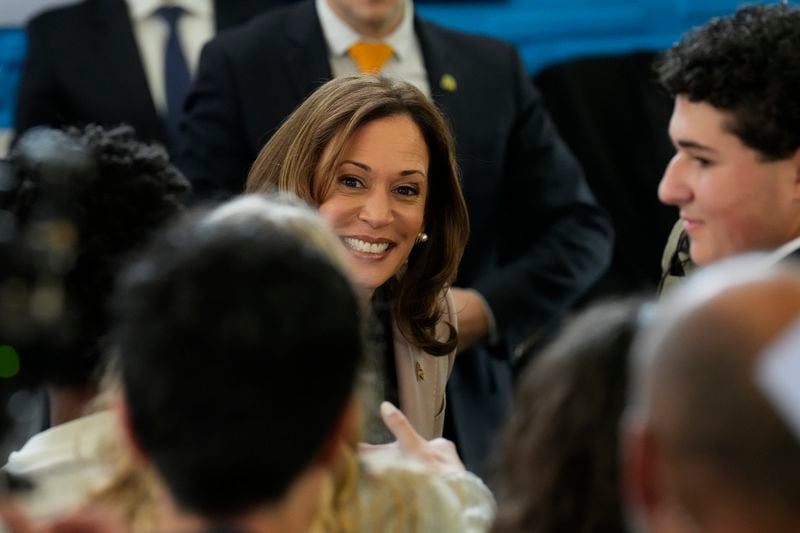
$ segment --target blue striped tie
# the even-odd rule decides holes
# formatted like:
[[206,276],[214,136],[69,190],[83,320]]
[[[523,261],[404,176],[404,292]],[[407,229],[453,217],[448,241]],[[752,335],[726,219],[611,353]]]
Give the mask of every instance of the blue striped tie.
[[165,6],[156,10],[156,14],[162,17],[168,25],[169,33],[166,43],[164,69],[165,90],[167,109],[166,124],[172,146],[177,140],[179,122],[183,106],[191,84],[191,77],[187,63],[177,32],[177,22],[184,12],[183,8],[179,6]]

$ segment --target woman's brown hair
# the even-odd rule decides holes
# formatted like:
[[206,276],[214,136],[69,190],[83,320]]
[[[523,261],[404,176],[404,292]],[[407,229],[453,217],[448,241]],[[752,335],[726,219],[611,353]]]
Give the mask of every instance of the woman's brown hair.
[[[335,169],[339,166],[344,145],[359,127],[377,119],[400,115],[409,116],[420,129],[429,151],[429,194],[425,208],[425,230],[429,237],[427,243],[415,245],[409,256],[407,267],[402,275],[392,279],[385,286],[393,306],[394,318],[405,339],[431,355],[445,355],[455,349],[457,342],[456,330],[451,325],[449,338],[443,341],[436,338],[436,326],[443,313],[442,292],[454,279],[468,237],[469,223],[456,163],[454,141],[443,116],[424,94],[409,83],[382,78],[358,76],[334,79],[318,89],[289,117],[260,152],[248,175],[245,192],[291,192],[312,205],[319,206],[330,190]],[[316,174],[324,179],[315,181]]]

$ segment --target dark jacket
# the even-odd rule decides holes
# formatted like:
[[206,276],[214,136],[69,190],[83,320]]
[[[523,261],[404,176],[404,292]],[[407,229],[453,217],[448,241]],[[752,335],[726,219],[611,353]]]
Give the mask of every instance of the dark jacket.
[[[85,0],[78,3],[45,11],[31,20],[27,27],[28,48],[18,95],[15,124],[17,137],[35,125],[63,126],[96,123],[107,127],[124,123],[132,125],[141,139],[167,142],[166,131],[153,102],[136,42],[125,0]],[[280,0],[214,0],[216,31],[240,24],[269,7],[286,3]]]

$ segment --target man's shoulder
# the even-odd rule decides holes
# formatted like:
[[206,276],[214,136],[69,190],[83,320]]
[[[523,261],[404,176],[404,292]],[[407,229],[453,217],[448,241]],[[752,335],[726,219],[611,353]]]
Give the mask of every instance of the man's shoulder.
[[507,57],[516,56],[516,49],[513,44],[495,37],[460,31],[442,26],[437,23],[418,16],[416,20],[417,31],[425,38],[430,39],[429,45],[434,46],[444,44],[451,48],[460,50],[464,57]]
[[45,10],[30,19],[28,23],[28,33],[45,32],[49,34],[56,33],[61,33],[65,30],[84,25],[89,18],[89,15],[96,9],[97,0],[84,0],[79,2],[65,5]]
[[244,50],[260,51],[269,46],[273,47],[287,44],[291,28],[300,20],[307,19],[309,15],[313,13],[313,7],[306,1],[273,9],[259,15],[242,25],[222,31],[212,42],[216,46],[226,50],[235,50],[239,53]]

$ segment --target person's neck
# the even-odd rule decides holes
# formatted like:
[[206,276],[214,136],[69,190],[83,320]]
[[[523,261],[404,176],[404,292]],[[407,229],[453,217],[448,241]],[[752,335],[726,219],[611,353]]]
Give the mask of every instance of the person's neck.
[[[289,533],[304,533],[308,532],[314,518],[319,511],[324,476],[326,475],[321,468],[313,468],[309,471],[304,473],[294,482],[282,500],[271,505],[253,509],[243,514],[227,519],[211,519],[179,510],[175,504],[167,505],[168,509],[163,513],[159,529],[166,531],[202,531],[211,527],[223,525],[232,527],[241,531],[251,533],[279,531]],[[224,486],[218,489],[224,491]]]
[[90,402],[94,399],[97,393],[97,388],[93,385],[86,385],[78,387],[62,387],[53,385],[49,385],[47,388],[50,416],[50,423],[51,427],[75,420],[85,415]]
[[325,0],[336,16],[361,36],[373,39],[382,39],[393,33],[401,24],[405,15],[406,9],[405,2],[401,2],[397,11],[392,18],[387,20],[373,23],[362,21],[350,16],[339,8],[335,3],[328,0]]

